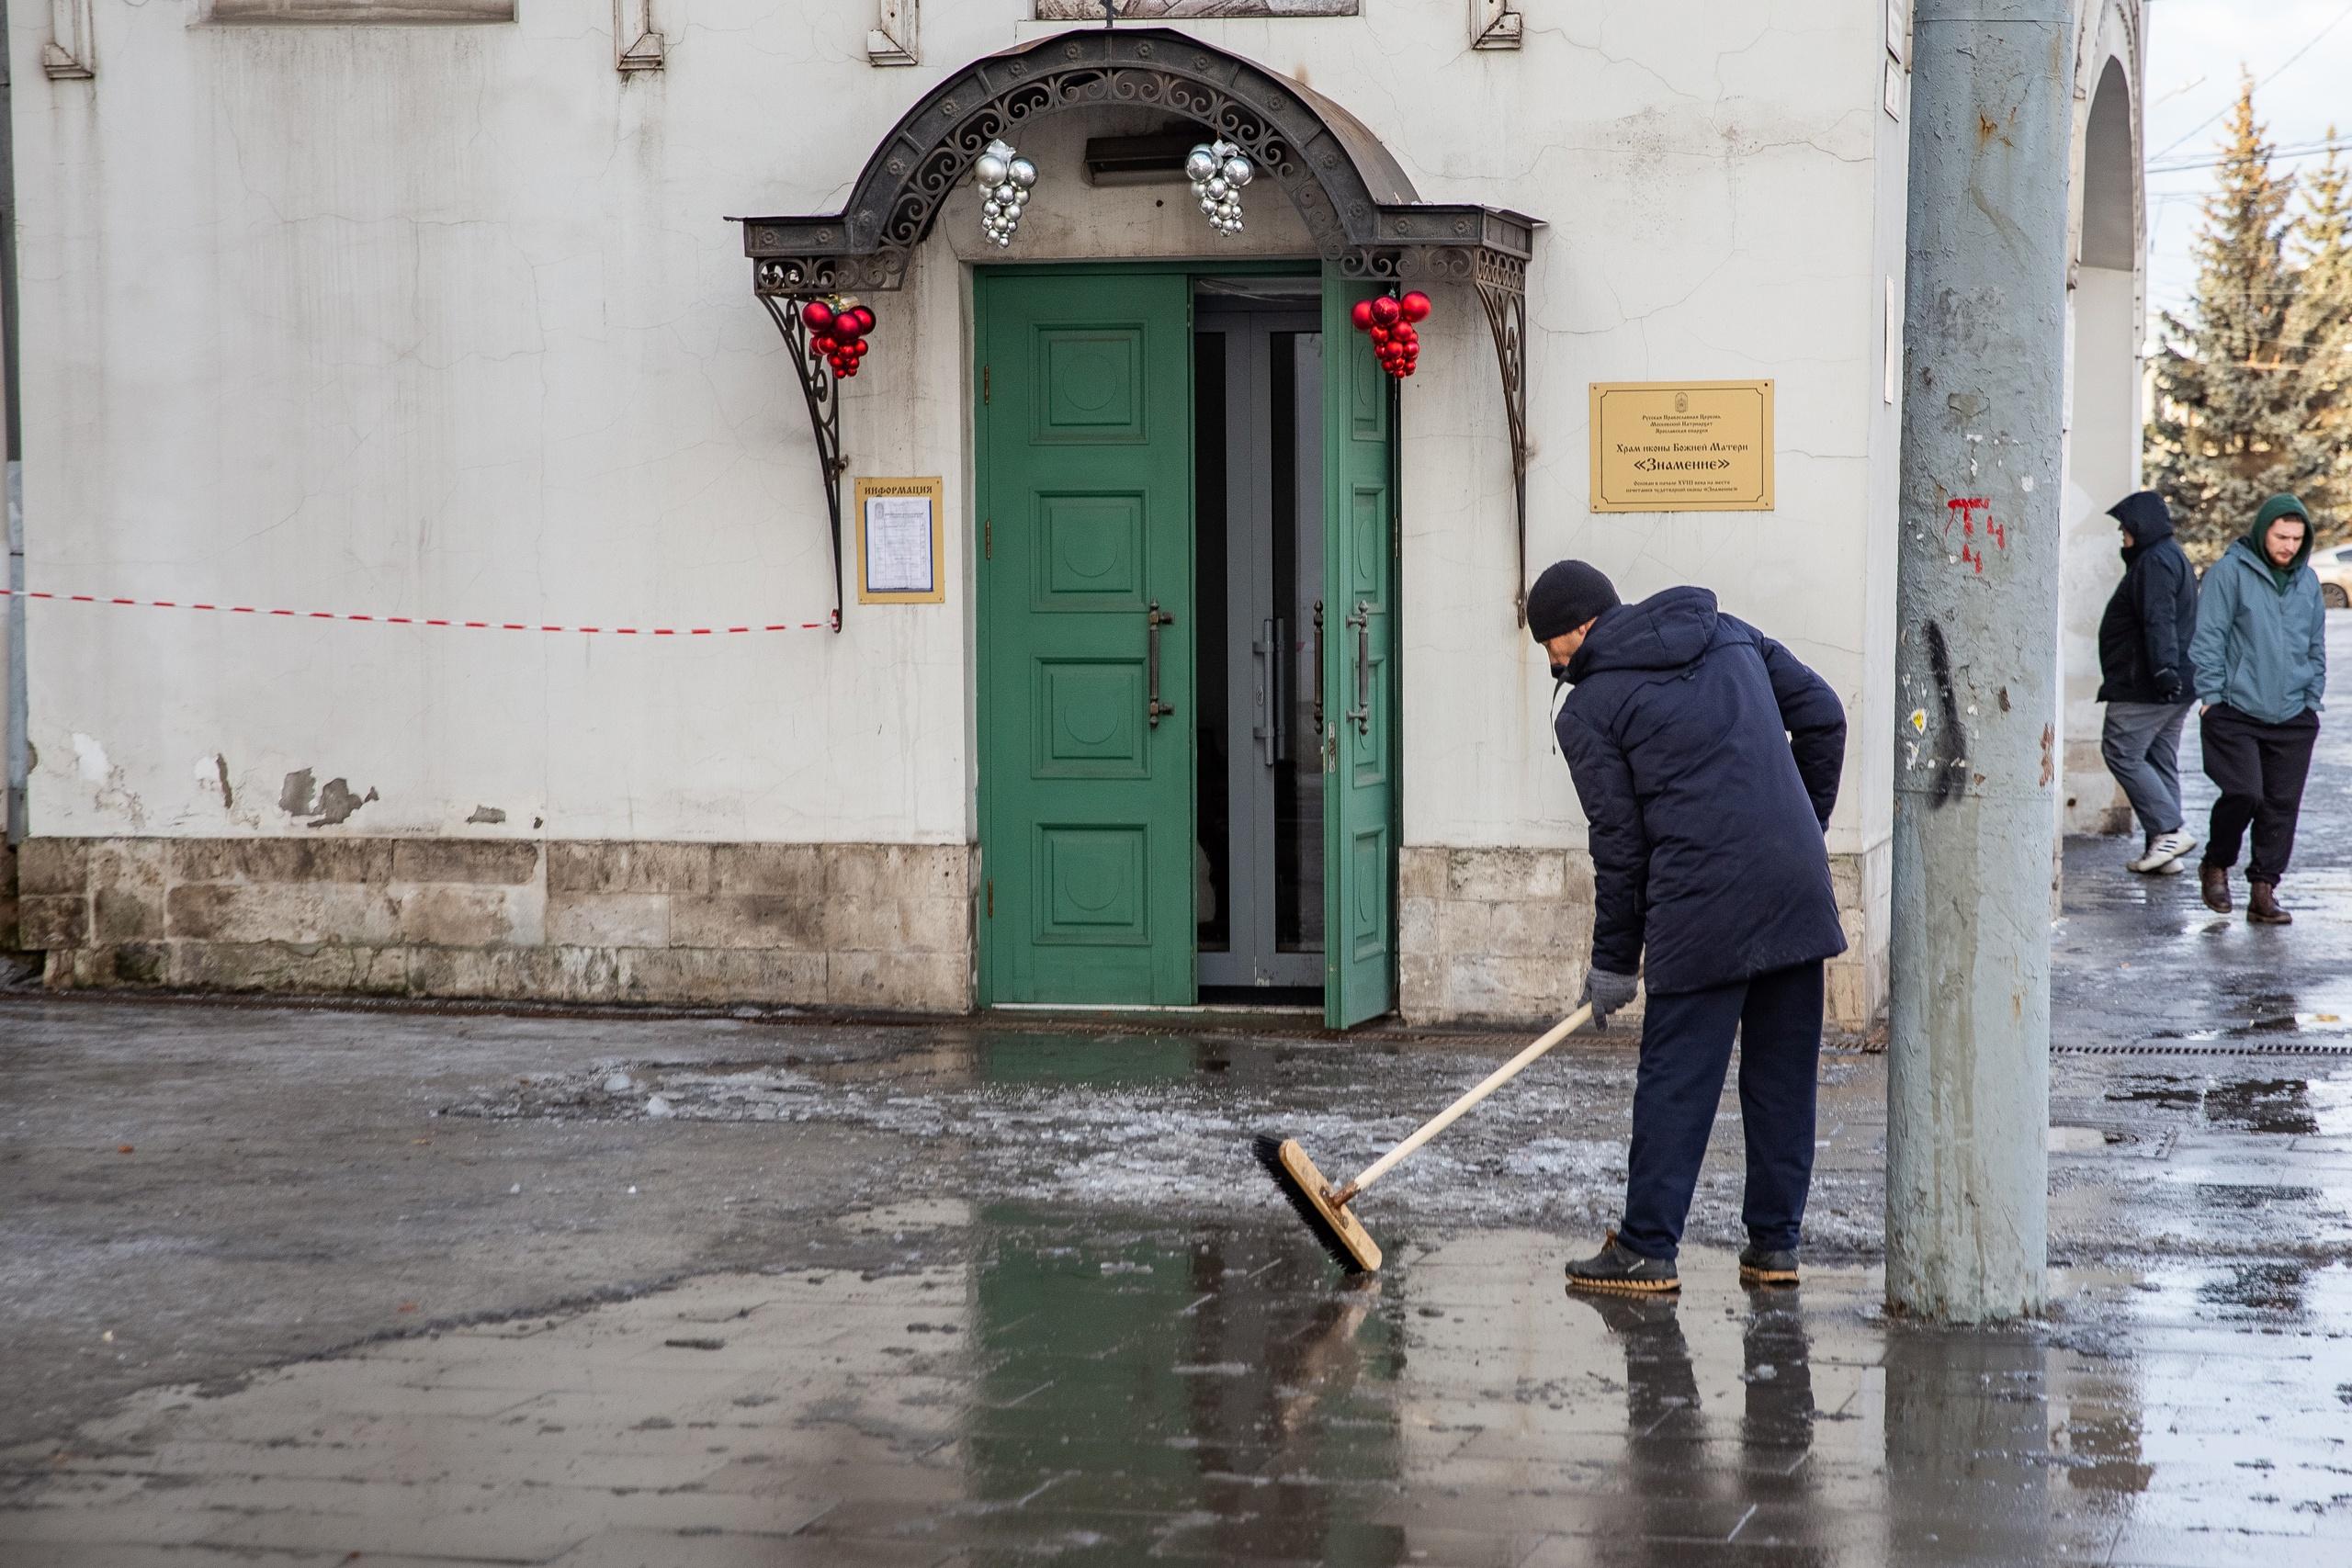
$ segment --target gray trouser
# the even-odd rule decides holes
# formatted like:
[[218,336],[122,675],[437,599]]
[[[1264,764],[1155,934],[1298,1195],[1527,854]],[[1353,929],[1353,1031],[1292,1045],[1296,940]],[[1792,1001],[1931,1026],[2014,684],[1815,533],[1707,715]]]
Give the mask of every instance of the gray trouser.
[[2102,753],[2106,765],[2123,789],[2144,832],[2152,836],[2178,830],[2184,821],[2178,772],[2178,748],[2185,717],[2194,705],[2193,700],[2177,704],[2117,702],[2107,705],[2102,735]]

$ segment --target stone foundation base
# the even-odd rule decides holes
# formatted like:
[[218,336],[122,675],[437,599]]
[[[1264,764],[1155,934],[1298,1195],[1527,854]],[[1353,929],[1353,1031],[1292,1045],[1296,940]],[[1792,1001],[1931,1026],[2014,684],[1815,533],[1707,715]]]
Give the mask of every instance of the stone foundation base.
[[23,944],[47,953],[47,981],[57,987],[137,985],[239,991],[333,992],[474,998],[690,1004],[761,1003],[962,1013],[972,1006],[971,850],[968,846],[725,844],[360,839],[39,840],[25,843],[18,861]]
[[[352,839],[30,840],[17,858],[22,945],[47,953],[47,982],[60,987],[119,986],[597,1003],[762,1004],[961,1013],[974,1006],[973,847]],[[1580,851],[1470,849],[1408,847],[1400,862],[1400,1012],[1413,1024],[1556,1020],[1576,1006],[1590,947],[1593,887],[1589,857]],[[1872,1024],[1886,995],[1887,847],[1832,860],[1851,949],[1828,966],[1831,1026],[1854,1032]]]
[[1409,1023],[1427,1024],[1485,1021],[1518,1023],[1563,1016],[1577,1004],[1589,956],[1593,918],[1593,875],[1589,856],[1582,851],[1455,848],[1410,845],[1401,852],[1399,873],[1399,1010]]
[[[1574,1010],[1581,992],[1590,951],[1594,891],[1591,862],[1585,852],[1417,846],[1403,850],[1400,865],[1400,1012],[1415,1025],[1490,1021],[1518,1024],[1555,1020]],[[1827,1022],[1847,1034],[1867,1032],[1883,1008],[1888,985],[1887,932],[1891,848],[1883,844],[1862,854],[1831,856],[1833,880],[1849,942],[1849,952],[1826,965]]]
[[0,839],[0,953],[17,952],[21,948],[18,927],[17,850]]
[[2108,835],[2126,831],[2134,826],[2129,801],[2106,767],[2096,732],[2087,739],[2069,739],[2065,748],[2064,831],[2068,834]]
[[1830,1029],[1850,1034],[1867,1034],[1876,1027],[1885,1011],[1890,985],[1891,889],[1892,844],[1889,840],[1860,854],[1832,854],[1830,860],[1833,885],[1849,950],[1826,964],[1826,1023]]

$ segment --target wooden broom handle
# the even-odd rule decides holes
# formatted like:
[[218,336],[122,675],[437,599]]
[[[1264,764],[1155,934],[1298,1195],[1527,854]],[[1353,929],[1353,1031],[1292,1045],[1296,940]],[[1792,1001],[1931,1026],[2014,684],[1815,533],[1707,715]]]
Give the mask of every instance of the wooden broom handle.
[[1327,1200],[1336,1206],[1343,1205],[1444,1130],[1591,1018],[1591,1006],[1586,1003],[1416,1131]]

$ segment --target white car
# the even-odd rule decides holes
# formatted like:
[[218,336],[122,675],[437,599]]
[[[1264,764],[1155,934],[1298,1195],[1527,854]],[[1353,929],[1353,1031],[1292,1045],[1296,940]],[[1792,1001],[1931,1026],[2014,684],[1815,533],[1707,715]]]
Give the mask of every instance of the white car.
[[2319,580],[2325,606],[2330,609],[2352,609],[2352,544],[2313,550],[2309,562]]

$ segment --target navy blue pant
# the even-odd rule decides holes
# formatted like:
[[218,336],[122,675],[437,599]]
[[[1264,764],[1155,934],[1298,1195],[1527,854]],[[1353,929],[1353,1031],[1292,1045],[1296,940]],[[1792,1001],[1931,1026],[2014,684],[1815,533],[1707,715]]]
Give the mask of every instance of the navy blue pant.
[[1645,1258],[1675,1258],[1722,1093],[1736,1030],[1740,1043],[1739,1091],[1747,1156],[1744,1216],[1752,1243],[1767,1248],[1794,1248],[1799,1241],[1815,1151],[1816,1077],[1824,1007],[1824,964],[1815,961],[1699,991],[1648,996],[1636,1078],[1626,1201],[1618,1233],[1622,1244]]

